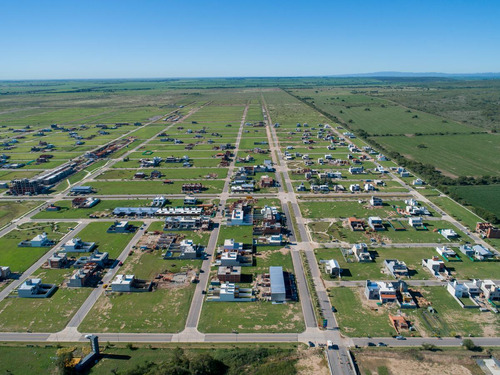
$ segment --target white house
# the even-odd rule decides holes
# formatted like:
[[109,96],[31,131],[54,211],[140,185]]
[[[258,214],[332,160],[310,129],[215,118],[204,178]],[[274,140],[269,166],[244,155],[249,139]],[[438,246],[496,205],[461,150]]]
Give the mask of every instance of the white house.
[[440,231],[440,234],[444,237],[449,240],[458,238],[458,234],[452,229],[444,229]]
[[361,244],[354,244],[352,248],[352,251],[359,263],[360,262],[371,262],[372,258],[368,250],[368,246],[364,243],[359,243]]
[[334,277],[339,277],[342,271],[337,260],[332,259],[325,261],[325,272],[330,275]]

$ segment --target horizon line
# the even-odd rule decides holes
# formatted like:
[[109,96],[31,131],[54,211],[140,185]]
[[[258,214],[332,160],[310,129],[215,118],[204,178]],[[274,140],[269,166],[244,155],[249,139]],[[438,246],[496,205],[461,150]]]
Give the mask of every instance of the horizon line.
[[177,80],[186,79],[190,80],[203,79],[268,79],[272,78],[277,79],[302,78],[351,78],[355,77],[366,78],[370,77],[373,78],[392,78],[415,77],[423,78],[427,77],[432,78],[461,77],[460,76],[500,76],[500,72],[485,72],[463,73],[429,72],[414,72],[392,71],[381,71],[377,72],[355,73],[324,74],[320,75],[303,75],[275,76],[271,75],[267,76],[263,75],[235,76],[199,76],[185,77],[181,76],[173,77],[160,76],[156,77],[103,77],[81,78],[74,77],[60,78],[11,78],[13,79],[0,78],[0,82],[31,81],[53,81],[76,80],[84,81],[85,80]]

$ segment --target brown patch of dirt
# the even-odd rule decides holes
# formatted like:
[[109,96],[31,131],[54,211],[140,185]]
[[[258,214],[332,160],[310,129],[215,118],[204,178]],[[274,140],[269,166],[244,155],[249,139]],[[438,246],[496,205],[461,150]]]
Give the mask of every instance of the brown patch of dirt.
[[304,348],[306,349],[299,348],[297,353],[298,357],[298,360],[295,366],[297,371],[297,375],[308,375],[312,374],[319,375],[329,375],[330,373],[327,363],[322,350],[318,348]]
[[367,353],[363,352],[356,356],[357,361],[360,366],[362,371],[370,371],[372,375],[378,374],[377,370],[381,367],[386,367],[391,375],[413,375],[432,374],[455,375],[471,375],[472,373],[467,367],[474,366],[474,362],[469,358],[462,357],[450,358],[450,355],[439,353],[426,353],[418,352],[422,356],[419,358],[408,353],[398,353],[394,352],[388,353]]

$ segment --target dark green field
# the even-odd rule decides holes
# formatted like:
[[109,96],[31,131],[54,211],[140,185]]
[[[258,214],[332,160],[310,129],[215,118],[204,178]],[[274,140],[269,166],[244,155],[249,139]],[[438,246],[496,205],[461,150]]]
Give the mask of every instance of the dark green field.
[[480,207],[493,213],[498,217],[500,217],[500,185],[480,185],[478,186],[462,186],[450,187],[450,190],[465,200],[472,205]]

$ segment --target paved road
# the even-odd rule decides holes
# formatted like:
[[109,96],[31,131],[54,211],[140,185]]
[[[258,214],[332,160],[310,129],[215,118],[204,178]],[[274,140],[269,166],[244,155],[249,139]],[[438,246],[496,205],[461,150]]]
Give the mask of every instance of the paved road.
[[[436,338],[432,337],[420,338],[408,338],[405,340],[398,340],[393,338],[381,337],[375,337],[373,338],[355,338],[351,339],[353,345],[366,346],[370,343],[377,344],[381,342],[387,344],[388,346],[399,347],[420,346],[424,343],[429,343],[438,346],[460,346],[463,338]],[[470,339],[477,345],[482,346],[500,346],[500,337],[471,337]]]
[[[209,279],[211,263],[217,250],[217,243],[220,227],[221,211],[219,211],[217,217],[219,222],[216,225],[211,234],[207,248],[208,257],[203,261],[199,280],[191,304],[187,319],[185,332],[181,333],[187,335],[197,335],[198,333],[197,328],[201,312],[204,299],[204,295],[202,293],[207,287]],[[229,167],[228,172],[220,199],[220,207],[223,209],[228,198],[231,177],[235,168],[235,164],[236,156],[238,151],[244,125],[249,106],[247,105],[244,110],[240,124],[239,131],[236,139],[234,152],[235,156],[231,162]]]
[[[337,328],[337,322],[332,312],[330,303],[326,289],[322,283],[319,270],[310,241],[310,237],[303,219],[298,203],[297,197],[291,181],[286,163],[283,163],[279,145],[279,141],[268,110],[263,97],[262,98],[264,111],[267,115],[268,126],[267,127],[269,142],[271,153],[276,160],[276,171],[278,175],[283,176],[284,180],[279,185],[286,186],[288,193],[285,198],[281,193],[282,205],[289,202],[293,211],[295,217],[296,227],[302,241],[292,246],[292,259],[294,259],[294,265],[297,281],[305,282],[305,276],[301,261],[296,267],[298,252],[303,251],[306,256],[312,276],[315,290],[318,298],[323,317],[327,320],[328,338],[339,347],[339,351],[326,350],[326,354],[330,365],[330,369],[336,370],[335,373],[344,374],[354,374],[354,370],[349,362],[344,360],[347,351],[344,343]],[[312,305],[313,301],[309,292],[306,287],[302,292],[301,299],[306,326],[309,331],[318,330],[318,326]],[[312,322],[316,323],[313,328]],[[301,285],[299,284],[299,293]],[[307,297],[307,301],[303,300]]]

